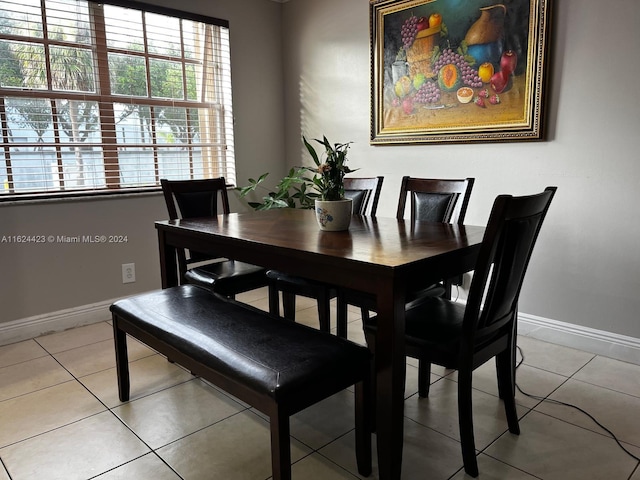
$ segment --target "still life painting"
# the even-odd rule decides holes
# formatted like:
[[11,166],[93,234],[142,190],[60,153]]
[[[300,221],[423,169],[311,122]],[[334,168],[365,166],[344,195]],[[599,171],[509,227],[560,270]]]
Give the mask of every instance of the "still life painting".
[[548,38],[549,9],[548,0],[453,0],[370,0],[371,25],[372,87],[371,144],[539,140],[543,138],[543,116]]

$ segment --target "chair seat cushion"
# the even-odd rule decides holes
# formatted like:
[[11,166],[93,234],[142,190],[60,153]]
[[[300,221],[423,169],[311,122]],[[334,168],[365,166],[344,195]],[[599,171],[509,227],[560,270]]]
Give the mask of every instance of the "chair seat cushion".
[[[444,286],[440,283],[420,288],[410,289],[407,293],[406,301],[407,307],[411,307],[415,304],[421,303],[426,299],[432,297],[440,297],[444,295],[446,291]],[[373,311],[376,311],[376,299],[375,295],[353,290],[345,290],[344,295],[347,303]]]
[[[440,350],[446,352],[453,352],[457,351],[462,329],[465,306],[454,302],[437,297],[430,297],[414,307],[407,309],[405,319],[405,339],[408,346],[422,346],[427,347],[431,350]],[[377,317],[373,316],[365,325],[365,329],[372,331],[377,330]]]
[[229,296],[241,292],[248,291],[265,286],[267,282],[265,269],[252,264],[231,260],[223,260],[225,261],[216,262],[195,267],[186,272],[184,278],[187,283],[200,286],[214,291],[222,295]]
[[[460,344],[463,336],[463,322],[466,306],[456,302],[437,297],[430,297],[416,305],[407,309],[405,319],[405,341],[407,352],[429,352],[430,361],[449,368],[455,368],[459,359]],[[504,330],[494,332],[482,338],[476,338],[476,345],[474,350],[478,351],[499,337],[506,338]],[[374,334],[377,329],[377,320],[374,315],[364,326],[366,332]]]
[[324,332],[270,315],[241,303],[219,297],[202,288],[190,284],[121,299],[110,307],[115,314],[161,341],[173,346],[190,357],[237,382],[280,401],[293,392],[328,390],[334,387],[345,388],[359,380],[370,361],[370,353],[367,348]]
[[307,291],[310,295],[314,295],[318,288],[322,288],[330,290],[329,294],[333,297],[336,295],[336,290],[334,286],[324,283],[288,274],[274,270],[268,270],[266,273],[267,278],[271,281],[276,282],[278,290],[289,291],[303,296]]

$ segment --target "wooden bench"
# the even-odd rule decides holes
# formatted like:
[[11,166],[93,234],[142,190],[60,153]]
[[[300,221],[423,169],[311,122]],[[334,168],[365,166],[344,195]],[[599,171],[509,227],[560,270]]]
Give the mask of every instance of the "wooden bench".
[[371,403],[369,398],[370,356],[368,349],[336,336],[279,318],[229,299],[224,299],[192,284],[136,295],[116,302],[110,308],[113,319],[119,395],[121,402],[129,400],[130,390],[126,334],[132,336],[198,375],[270,417],[273,480],[290,480],[291,472],[289,417],[294,414],[350,386],[355,384],[356,451],[358,472],[367,477],[371,472]]

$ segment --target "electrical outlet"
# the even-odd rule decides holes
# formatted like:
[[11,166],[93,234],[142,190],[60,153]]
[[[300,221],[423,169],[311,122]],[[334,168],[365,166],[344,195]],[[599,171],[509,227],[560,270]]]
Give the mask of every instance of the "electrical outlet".
[[122,264],[122,280],[123,284],[136,282],[135,269],[135,263],[129,263],[127,264]]

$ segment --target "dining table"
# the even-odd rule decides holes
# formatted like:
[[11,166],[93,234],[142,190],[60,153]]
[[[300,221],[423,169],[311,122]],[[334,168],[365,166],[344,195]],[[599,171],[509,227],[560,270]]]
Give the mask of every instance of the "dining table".
[[377,332],[374,349],[376,396],[376,429],[379,478],[383,480],[397,480],[401,479],[403,444],[404,398],[406,367],[404,340],[405,302],[407,287],[418,282],[426,285],[473,270],[484,233],[484,227],[478,226],[420,222],[382,217],[353,216],[348,230],[335,232],[320,230],[313,210],[283,208],[277,209],[227,214],[204,218],[155,221],[159,245],[162,287],[166,288],[180,284],[177,262],[177,250],[183,248],[249,263],[333,285],[337,288],[349,288],[375,295],[377,300]]

